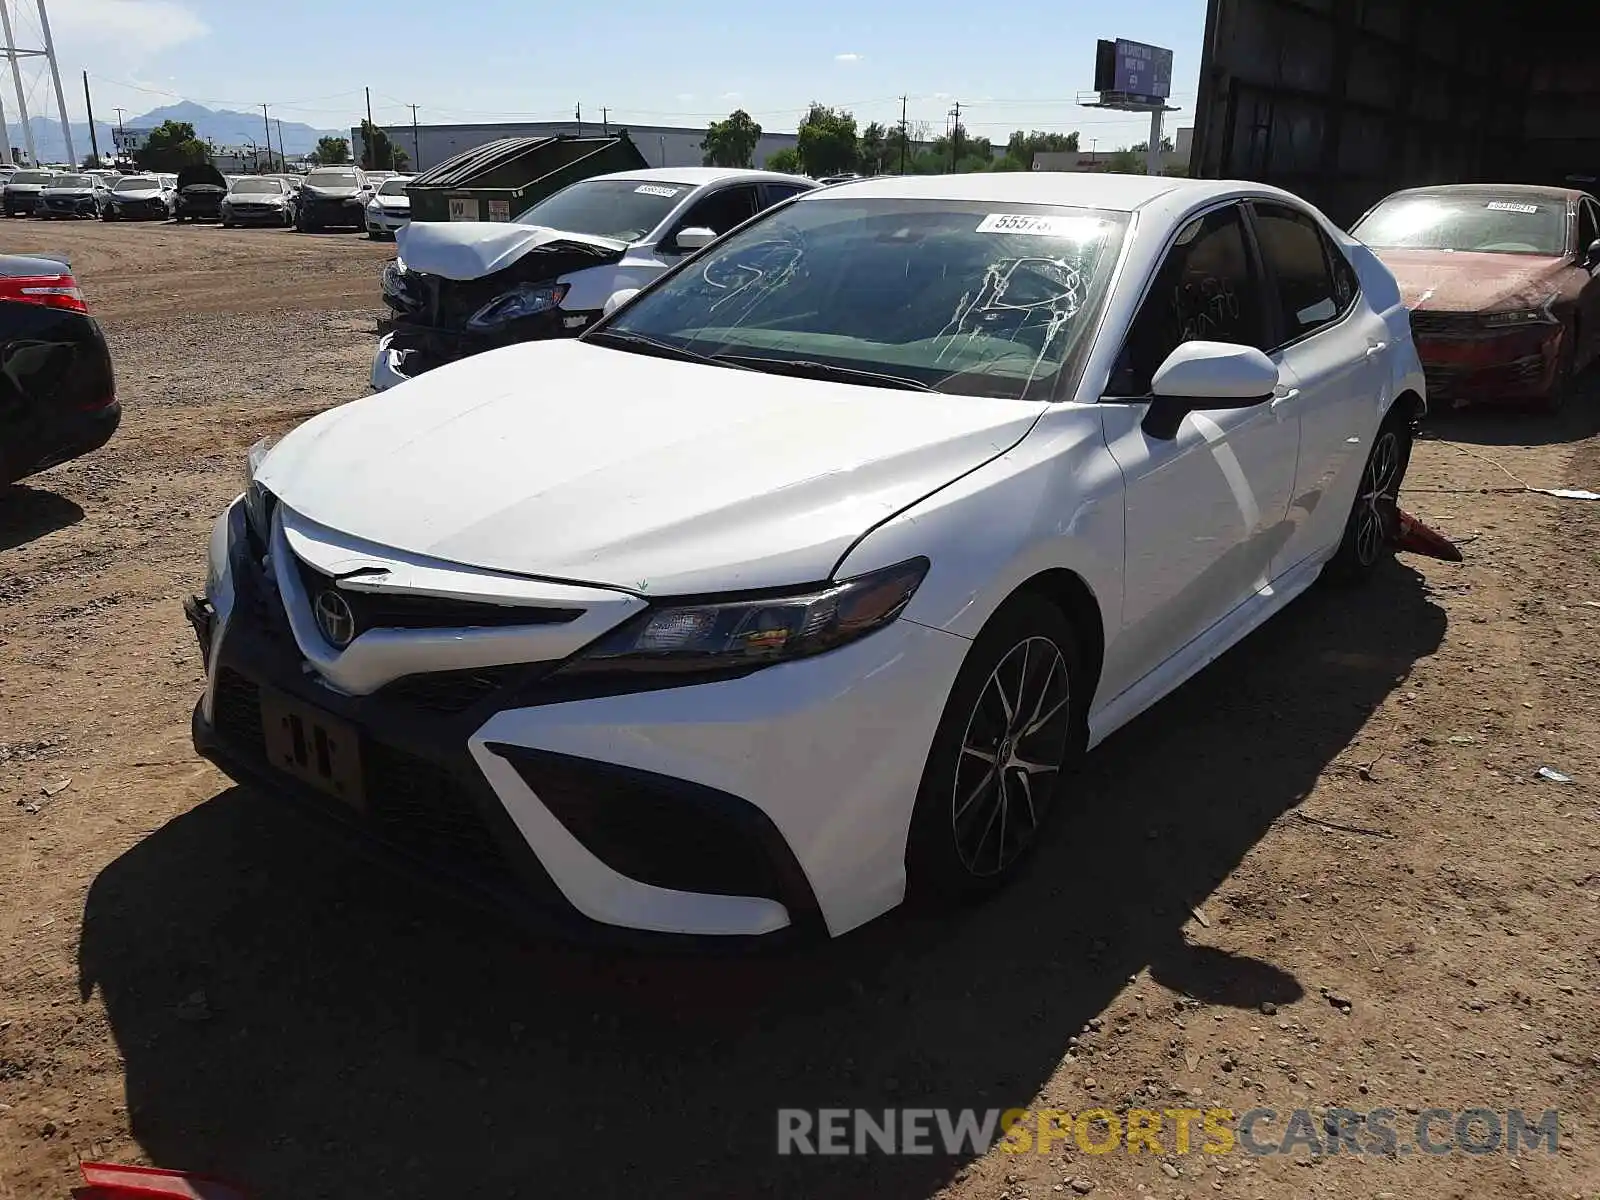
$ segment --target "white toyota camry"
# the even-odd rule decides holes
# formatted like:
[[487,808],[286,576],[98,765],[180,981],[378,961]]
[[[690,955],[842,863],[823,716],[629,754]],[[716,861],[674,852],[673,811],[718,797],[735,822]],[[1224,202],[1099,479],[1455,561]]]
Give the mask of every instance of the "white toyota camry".
[[995,888],[1024,864],[1052,810],[1072,801],[1072,761],[1207,664],[1329,571],[1360,578],[1379,562],[1425,395],[1396,281],[1373,255],[1295,197],[1263,185],[1123,176],[987,175],[865,180],[813,191],[755,217],[637,294],[622,295],[582,339],[499,348],[322,414],[251,456],[247,489],[214,526],[206,594],[189,602],[209,673],[193,722],[197,748],[229,771],[349,820],[466,886],[598,927],[722,938],[849,930],[914,896],[952,900]]

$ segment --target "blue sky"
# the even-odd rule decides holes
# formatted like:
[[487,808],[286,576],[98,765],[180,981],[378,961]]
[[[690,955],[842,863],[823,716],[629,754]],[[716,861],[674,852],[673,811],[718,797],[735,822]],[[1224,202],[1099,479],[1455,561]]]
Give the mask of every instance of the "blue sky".
[[[791,129],[809,100],[851,107],[861,122],[899,120],[899,94],[909,94],[909,117],[940,131],[957,99],[969,133],[1002,139],[1015,127],[1081,131],[1083,148],[1108,149],[1144,138],[1148,119],[1077,107],[1074,98],[1092,84],[1095,39],[1125,36],[1175,50],[1171,128],[1192,123],[1206,0],[1136,0],[1125,7],[1077,0],[1012,0],[1000,6],[953,0],[810,0],[805,5],[614,0],[581,5],[482,0],[47,0],[72,116],[84,115],[80,70],[91,71],[98,117],[121,104],[131,117],[178,97],[241,110],[271,101],[274,115],[325,127],[348,127],[362,115],[362,86],[370,86],[379,122],[409,121],[413,102],[423,122],[568,117],[579,102],[588,121],[607,105],[615,122],[698,125],[742,106],[770,130]],[[11,0],[23,43],[38,35],[32,0]],[[45,79],[30,84],[30,112],[54,111]],[[9,118],[17,117],[9,87],[4,94]]]

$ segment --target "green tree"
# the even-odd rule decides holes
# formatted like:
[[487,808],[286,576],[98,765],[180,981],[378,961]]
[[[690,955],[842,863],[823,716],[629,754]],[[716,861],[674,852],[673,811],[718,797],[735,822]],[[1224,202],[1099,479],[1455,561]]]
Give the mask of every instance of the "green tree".
[[802,174],[803,166],[798,149],[794,147],[783,147],[769,155],[766,160],[765,169],[776,172],[791,174]]
[[704,150],[703,165],[733,168],[750,168],[753,164],[754,152],[762,133],[762,127],[742,108],[730,114],[725,120],[711,123],[700,146]]
[[350,162],[350,145],[348,139],[331,136],[324,136],[319,139],[312,157],[320,165],[342,165]]
[[399,170],[401,163],[407,160],[405,153],[393,144],[385,130],[363,119],[360,129],[362,148],[360,166],[367,170]]
[[[1171,138],[1163,136],[1159,145],[1160,151],[1167,153],[1173,152],[1174,148]],[[1147,152],[1149,144],[1148,138],[1132,145],[1129,149],[1142,154]]]
[[1112,173],[1133,174],[1144,174],[1146,169],[1145,156],[1143,152],[1128,148],[1114,151],[1107,159],[1107,170]]
[[1023,169],[1031,169],[1032,158],[1038,152],[1075,152],[1079,150],[1079,134],[1075,131],[1067,134],[1017,130],[1010,135],[1006,149],[1007,155],[1026,164]]
[[151,132],[134,157],[141,170],[174,173],[186,166],[210,162],[210,154],[207,145],[196,137],[194,126],[188,122],[177,122],[169,120]]
[[859,159],[859,143],[856,120],[851,112],[838,110],[813,102],[799,126],[797,149],[806,174],[814,178],[856,170]]
[[879,122],[872,122],[862,131],[859,141],[859,170],[866,175],[881,175],[886,169],[886,159],[888,151],[887,132]]

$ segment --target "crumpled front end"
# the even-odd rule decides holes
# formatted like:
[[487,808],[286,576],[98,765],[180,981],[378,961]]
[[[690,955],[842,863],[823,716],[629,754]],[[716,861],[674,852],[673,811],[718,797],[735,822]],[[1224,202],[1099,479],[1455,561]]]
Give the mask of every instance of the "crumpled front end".
[[389,332],[381,339],[372,374],[372,386],[379,391],[420,373],[485,351],[524,342],[577,335],[598,315],[562,308],[568,289],[562,278],[573,272],[618,261],[622,253],[579,243],[554,242],[531,250],[507,268],[479,279],[457,280],[404,268],[400,260],[389,265],[383,276],[383,299],[394,314]]
[[1555,317],[1506,326],[1490,324],[1482,314],[1415,310],[1411,314],[1414,341],[1425,372],[1430,406],[1441,408],[1543,399],[1559,384],[1561,363],[1569,332]]

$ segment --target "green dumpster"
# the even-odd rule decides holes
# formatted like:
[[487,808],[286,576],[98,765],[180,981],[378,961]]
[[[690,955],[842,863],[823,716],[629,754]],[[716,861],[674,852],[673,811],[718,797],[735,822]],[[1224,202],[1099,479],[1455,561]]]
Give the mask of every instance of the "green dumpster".
[[418,175],[407,186],[412,221],[508,221],[538,201],[572,183],[601,174],[648,167],[648,163],[624,131],[616,135],[601,137],[556,136],[505,138],[474,147]]

